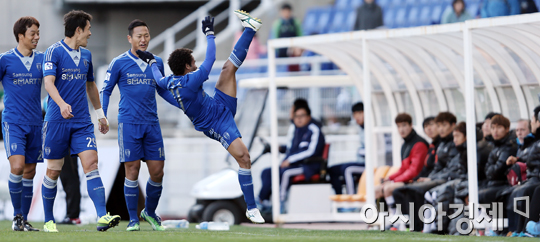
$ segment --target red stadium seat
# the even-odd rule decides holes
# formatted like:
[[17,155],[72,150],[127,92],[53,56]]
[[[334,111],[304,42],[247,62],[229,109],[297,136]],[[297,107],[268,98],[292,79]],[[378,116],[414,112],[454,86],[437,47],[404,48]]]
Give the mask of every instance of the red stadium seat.
[[[309,182],[315,183],[320,181],[321,177],[321,174],[314,174],[310,179],[310,181],[306,181],[306,179],[304,175],[302,174],[300,175],[298,175],[292,178],[292,184],[298,183]],[[324,150],[323,151],[322,158],[326,161],[328,160],[330,144],[325,144]]]

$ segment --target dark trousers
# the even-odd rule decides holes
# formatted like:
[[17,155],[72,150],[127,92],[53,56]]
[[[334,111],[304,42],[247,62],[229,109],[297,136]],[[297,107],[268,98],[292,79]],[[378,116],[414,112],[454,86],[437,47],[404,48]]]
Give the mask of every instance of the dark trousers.
[[534,204],[534,206],[530,206],[530,214],[529,212],[530,217],[529,221],[539,222],[540,220],[540,206],[537,205],[540,204],[540,186],[536,186],[536,187],[531,198],[530,204]]
[[[531,197],[536,189],[540,184],[540,180],[535,177],[526,181],[524,184],[515,186],[513,187],[512,191],[506,200],[507,201],[505,205],[509,220],[508,225],[509,225],[508,230],[514,232],[525,232],[525,228],[527,220],[527,218],[520,215],[514,212],[514,209],[521,211],[526,211],[526,202],[522,200],[517,201],[516,207],[514,208],[514,199],[522,197]],[[530,208],[534,207],[532,201],[528,204]]]
[[[280,191],[288,190],[291,185],[291,181],[293,177],[297,175],[304,174],[306,181],[308,181],[314,174],[318,174],[320,171],[320,163],[314,163],[306,164],[299,162],[291,164],[289,167],[284,168],[280,168],[279,174],[280,184]],[[269,200],[272,194],[271,173],[271,168],[267,168],[262,171],[261,176],[262,186],[259,195],[260,201]],[[288,177],[289,179],[284,182],[282,179],[285,172],[290,170],[294,170],[299,172]],[[281,200],[283,200],[283,194],[280,194]]]
[[[423,222],[419,220],[418,212],[421,206],[425,204],[425,200],[424,196],[426,192],[433,188],[446,182],[445,180],[434,180],[436,181],[417,182],[406,185],[401,187],[394,190],[393,194],[392,194],[395,200],[395,204],[401,204],[402,214],[409,214],[410,217],[414,217],[414,231],[422,231],[423,227]],[[409,211],[409,203],[413,201],[415,211]]]
[[[357,162],[351,162],[333,166],[328,169],[328,173],[330,177],[330,182],[336,194],[342,194],[343,186],[346,182],[345,171],[350,167],[357,167],[361,169],[358,169],[363,171],[364,165]],[[352,180],[353,183],[358,180],[362,173],[363,172],[356,172],[352,173],[352,177],[347,180]],[[351,184],[347,184],[347,189],[348,194],[354,194],[354,191],[349,191],[351,186],[352,185],[352,190],[354,190],[356,184]]]
[[66,217],[73,219],[79,218],[80,212],[80,203],[81,199],[80,186],[77,158],[76,155],[72,157],[69,153],[64,159],[64,164],[60,175],[60,179],[63,187],[66,193],[66,197],[67,209]]

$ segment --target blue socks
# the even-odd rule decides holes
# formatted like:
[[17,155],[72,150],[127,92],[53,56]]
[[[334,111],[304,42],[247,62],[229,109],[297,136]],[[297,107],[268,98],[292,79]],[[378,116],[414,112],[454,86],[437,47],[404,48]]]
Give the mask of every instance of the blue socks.
[[54,223],[55,221],[53,214],[53,208],[55,197],[57,193],[57,180],[53,180],[47,176],[45,175],[43,180],[42,189],[42,195],[44,210],[45,218],[45,222],[51,221],[51,219]]
[[87,185],[87,189],[89,196],[93,202],[98,216],[99,218],[107,214],[106,210],[105,191],[98,169],[86,173]]
[[162,182],[158,183],[153,181],[149,178],[147,183],[146,190],[147,197],[146,198],[145,205],[146,211],[149,216],[154,217],[156,216],[155,211],[157,207],[162,191],[163,187],[162,186]]
[[245,28],[243,33],[235,45],[233,50],[229,58],[230,61],[238,68],[241,66],[247,55],[248,50],[252,40],[256,32],[256,31],[250,28]]
[[22,186],[22,175],[15,175],[11,173],[10,172],[9,178],[8,185],[11,198],[12,204],[14,208],[14,215],[12,216],[16,216],[17,214],[21,214],[22,216],[21,206]]
[[254,192],[252,180],[251,170],[249,169],[239,168],[238,174],[239,184],[240,182],[241,189],[244,195],[244,199],[247,205],[248,210],[250,209],[257,208],[256,205],[254,196]]
[[27,218],[30,208],[32,202],[33,194],[33,179],[27,179],[23,178],[22,181],[22,193],[21,206],[22,214],[24,218],[24,220],[27,220]]
[[139,222],[139,218],[137,212],[138,203],[139,191],[138,181],[137,180],[133,181],[126,178],[125,177],[124,190],[125,200],[130,218],[130,222],[133,221]]

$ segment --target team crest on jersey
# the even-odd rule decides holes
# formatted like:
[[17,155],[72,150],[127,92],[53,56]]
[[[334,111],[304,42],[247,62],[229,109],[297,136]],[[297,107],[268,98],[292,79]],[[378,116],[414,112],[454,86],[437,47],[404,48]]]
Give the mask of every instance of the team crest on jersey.
[[223,135],[223,137],[227,140],[231,139],[230,138],[230,136],[228,132],[225,132]]
[[49,155],[51,151],[50,148],[51,147],[45,147],[44,151],[46,155]]
[[85,59],[83,59],[83,62],[86,68],[88,68],[88,61]]
[[128,149],[125,150],[125,155],[128,157],[130,157],[130,150]]
[[46,63],[45,64],[44,69],[45,71],[50,70],[54,69],[53,68],[53,64],[52,62],[48,62]]
[[18,150],[17,149],[17,145],[18,144],[15,143],[11,144],[11,149],[14,151]]
[[36,67],[40,72],[42,69],[42,67],[41,69],[42,65],[41,63],[37,63],[36,66]]

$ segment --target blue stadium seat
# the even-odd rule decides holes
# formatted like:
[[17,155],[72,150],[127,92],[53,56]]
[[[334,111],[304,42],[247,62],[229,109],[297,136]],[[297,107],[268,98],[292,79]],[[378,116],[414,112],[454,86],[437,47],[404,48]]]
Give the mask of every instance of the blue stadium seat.
[[415,6],[419,4],[418,1],[419,0],[404,0],[406,5],[410,7],[413,6]]
[[407,26],[407,7],[400,7],[396,9],[395,17],[393,26],[396,28],[408,27]]
[[329,28],[332,21],[333,15],[333,9],[329,7],[327,7],[320,10],[320,13],[317,20],[317,24],[316,27],[318,31],[319,29],[319,33],[323,34],[324,33],[328,33]]
[[414,6],[410,8],[407,19],[407,25],[408,27],[412,27],[419,26],[419,18],[421,7],[419,6]]
[[350,9],[346,10],[336,10],[333,17],[332,22],[328,30],[329,33],[342,32],[346,32],[351,31],[354,29],[354,25],[356,20],[356,13],[355,9]]
[[450,4],[444,3],[440,4],[438,4],[433,7],[431,15],[431,23],[434,24],[439,24],[441,20],[442,15],[447,6],[448,8]]
[[375,2],[382,8],[385,9],[389,7],[390,7],[391,4],[391,0],[379,0]]
[[392,0],[392,6],[395,7],[404,7],[406,4],[407,3],[403,0]]
[[306,35],[311,35],[320,32],[317,30],[318,18],[318,17],[320,13],[320,8],[312,8],[307,10],[306,14],[303,21],[302,28],[305,36]]
[[418,20],[418,26],[432,25],[431,24],[431,16],[432,6],[430,5],[425,5],[423,6],[422,6]]
[[350,1],[348,0],[335,0],[335,1],[334,5],[335,9],[345,9],[349,7]]
[[350,8],[354,8],[355,9],[361,6],[364,2],[364,0],[350,0],[349,4],[350,6]]
[[388,28],[394,28],[395,8],[388,8],[387,9],[383,11],[383,16],[384,26],[386,26]]
[[470,1],[466,3],[466,10],[468,11],[472,18],[474,18],[479,15],[480,9],[480,1]]

